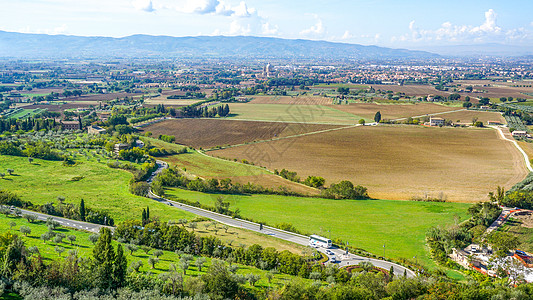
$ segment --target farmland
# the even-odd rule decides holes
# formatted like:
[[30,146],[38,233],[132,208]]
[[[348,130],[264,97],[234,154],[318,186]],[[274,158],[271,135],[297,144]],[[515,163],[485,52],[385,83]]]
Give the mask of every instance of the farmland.
[[404,93],[409,96],[422,97],[430,95],[440,95],[446,97],[452,93],[448,91],[442,91],[436,90],[434,86],[426,85],[370,85],[376,90],[387,91],[391,91],[394,93]]
[[331,107],[363,118],[372,120],[376,112],[380,111],[383,119],[394,119],[421,116],[428,114],[440,113],[462,109],[460,108],[428,103],[404,104],[388,104],[366,103],[354,103],[347,105],[336,105]]
[[[232,181],[244,184],[251,182],[265,187],[277,189],[279,186],[283,186],[290,190],[304,194],[308,194],[313,195],[318,193],[317,190],[304,185],[298,184],[275,175],[266,169],[256,166],[212,157],[196,151],[189,151],[188,153],[168,156],[159,158],[172,166],[176,166],[180,168],[193,176],[195,175],[204,178],[219,178],[217,179],[230,178]],[[179,150],[182,146],[171,144],[150,138],[142,138],[146,141],[157,147],[163,147],[169,149]]]
[[133,195],[129,192],[128,182],[132,176],[129,172],[109,168],[103,163],[98,163],[94,161],[80,161],[76,166],[70,167],[63,166],[61,162],[40,160],[36,158],[31,165],[25,157],[0,156],[0,165],[2,169],[10,168],[15,170],[14,175],[1,179],[1,188],[9,190],[19,195],[23,200],[38,204],[45,204],[51,202],[55,202],[58,196],[66,197],[66,202],[78,204],[83,198],[87,206],[109,212],[114,219],[116,223],[129,219],[138,219],[144,207],[149,206],[154,216],[159,216],[163,219],[191,219],[193,215],[185,212],[173,209],[163,204],[158,203],[146,198]]
[[241,119],[265,121],[286,122],[298,122],[324,124],[356,124],[358,120],[363,118],[363,117],[344,112],[332,107],[319,105],[295,105],[273,104],[230,103],[230,119]]
[[[282,223],[291,223],[298,229],[308,233],[314,233],[337,238],[347,241],[353,246],[381,255],[386,244],[386,256],[409,258],[416,256],[427,265],[434,266],[425,248],[425,232],[431,226],[452,224],[456,215],[463,221],[466,217],[467,204],[447,203],[434,203],[403,201],[369,200],[356,201],[352,200],[335,200],[315,198],[292,197],[269,195],[227,195],[224,200],[229,202],[232,209],[239,208],[243,216],[251,218],[257,221],[274,225]],[[214,195],[177,189],[170,189],[166,192],[171,196],[213,206],[216,196]]]
[[233,121],[217,119],[180,119],[178,120],[170,120],[153,124],[143,129],[143,131],[150,131],[155,137],[161,134],[172,135],[176,137],[176,143],[193,147],[206,149],[211,147],[240,144],[244,143],[281,137],[296,135],[304,133],[337,128],[340,126],[329,125],[307,124],[277,123],[246,121]]
[[495,112],[489,112],[470,110],[461,111],[448,113],[440,115],[440,117],[450,120],[455,123],[471,123],[474,118],[482,122],[486,125],[488,121],[497,121],[502,122],[502,125],[506,123],[505,119],[501,113]]
[[248,103],[253,104],[281,104],[302,105],[327,105],[332,104],[333,100],[332,98],[317,96],[313,96],[301,95],[296,97],[290,96],[254,96],[253,99]]
[[[211,155],[239,159],[247,159],[270,169],[286,169],[297,172],[302,178],[311,175],[326,177],[327,184],[346,179],[367,187],[372,197],[383,199],[408,199],[428,194],[434,197],[441,195],[451,201],[474,202],[487,199],[487,193],[500,185],[508,188],[523,179],[528,174],[522,162],[523,158],[513,145],[500,139],[496,131],[487,129],[429,128],[409,126],[381,126],[377,127],[360,127],[289,139],[242,146],[209,152]],[[250,157],[249,153],[263,153],[262,156]]]

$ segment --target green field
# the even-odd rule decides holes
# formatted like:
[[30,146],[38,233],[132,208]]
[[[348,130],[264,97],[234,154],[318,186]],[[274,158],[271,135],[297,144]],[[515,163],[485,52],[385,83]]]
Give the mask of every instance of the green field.
[[[364,249],[378,255],[383,255],[383,246],[385,243],[385,253],[386,257],[415,259],[431,267],[436,265],[431,261],[425,245],[425,231],[432,226],[453,224],[455,215],[462,220],[467,219],[467,212],[468,204],[378,200],[335,200],[315,198],[276,196],[278,195],[227,195],[225,200],[231,203],[230,209],[239,208],[243,217],[251,218],[256,221],[274,225],[285,222],[293,224],[297,229],[306,233],[312,233],[347,241],[353,246]],[[171,197],[185,199],[212,206],[218,195],[207,194],[179,189],[168,189],[167,194]]]
[[40,113],[46,110],[40,109],[23,109],[13,114],[8,115],[5,117],[10,118],[18,119],[23,118],[27,118],[39,113]]
[[[159,158],[171,164],[187,170],[187,172],[194,174],[201,177],[223,177],[246,176],[251,176],[265,174],[271,174],[268,170],[254,166],[232,161],[211,157],[190,149],[188,153]],[[183,148],[183,146],[167,143],[156,139],[143,137],[142,139],[149,142],[154,146],[178,151]]]
[[[48,232],[48,228],[45,222],[28,223],[25,219],[21,218],[7,217],[0,214],[0,234],[9,231],[21,237],[25,243],[26,247],[36,246],[44,260],[47,263],[60,258],[59,254],[55,250],[55,246],[60,246],[65,250],[60,256],[65,258],[70,250],[75,250],[80,257],[91,257],[93,245],[88,238],[92,233],[61,227],[54,231],[61,232],[67,236],[72,235],[76,236],[75,242],[71,245],[70,241],[65,238],[62,243],[57,244],[52,241],[43,242],[40,238],[41,234]],[[140,269],[140,272],[150,272],[156,274],[167,272],[172,263],[179,267],[179,258],[176,253],[169,251],[163,251],[164,254],[160,257],[160,261],[156,265],[155,269],[151,269],[147,259],[152,255],[153,251],[147,254],[140,249],[135,252],[131,256],[129,251],[124,248],[125,253],[129,264],[133,261],[142,261],[143,265]],[[261,275],[261,280],[256,283],[256,289],[275,286],[291,279],[293,276],[281,274],[275,274],[273,281],[270,285],[265,277],[266,271],[243,265],[239,265],[238,274],[246,274],[251,273]],[[193,262],[187,271],[187,277],[203,275],[211,263],[211,258],[206,258],[207,260],[204,268],[201,273]],[[19,230],[22,225],[27,226],[31,228],[31,232],[27,237],[20,233]],[[12,228],[8,224],[13,221],[17,224]],[[118,243],[113,241],[114,248]]]
[[[128,219],[139,219],[143,208],[150,205],[150,210],[153,215],[165,220],[192,219],[193,215],[146,198],[130,194],[128,183],[132,177],[131,173],[121,170],[109,168],[104,162],[98,163],[93,158],[90,162],[84,159],[79,161],[78,165],[71,167],[62,166],[62,162],[35,159],[31,165],[26,158],[0,155],[0,168],[4,170],[10,168],[16,170],[13,176],[6,175],[4,179],[0,179],[0,188],[9,190],[19,195],[23,200],[30,201],[35,204],[44,204],[50,202],[56,202],[58,196],[66,197],[66,202],[78,204],[80,199],[84,199],[87,206],[110,212],[116,223]],[[84,177],[78,181],[71,181],[76,176]]]
[[320,105],[298,105],[272,104],[230,103],[230,115],[229,119],[238,119],[257,120],[268,121],[291,122],[317,123],[324,124],[355,124],[361,119],[365,118],[332,108]]

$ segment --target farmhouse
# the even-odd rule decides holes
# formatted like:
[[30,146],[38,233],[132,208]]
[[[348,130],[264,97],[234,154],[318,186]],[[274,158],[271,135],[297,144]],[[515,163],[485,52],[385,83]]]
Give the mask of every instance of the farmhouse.
[[76,130],[80,129],[80,125],[78,121],[62,121],[61,123],[64,130]]
[[512,132],[512,136],[516,138],[527,138],[531,136],[525,131],[520,131],[516,130]]
[[502,122],[498,121],[488,121],[487,124],[490,125],[503,125]]
[[444,126],[445,124],[445,119],[438,117],[430,117],[429,125],[432,126]]
[[118,155],[121,150],[125,150],[129,148],[130,145],[128,144],[121,143],[117,143],[116,145],[115,143],[114,149],[114,153]]
[[88,127],[88,134],[102,134],[106,132],[106,130],[105,129],[95,125],[93,125]]

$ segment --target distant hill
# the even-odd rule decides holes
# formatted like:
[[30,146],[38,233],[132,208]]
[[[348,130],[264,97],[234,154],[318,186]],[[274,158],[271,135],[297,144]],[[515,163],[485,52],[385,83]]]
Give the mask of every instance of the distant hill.
[[409,59],[425,59],[438,57],[438,55],[422,51],[413,51],[409,50],[320,41],[283,39],[275,38],[240,36],[233,37],[215,36],[182,37],[135,35],[121,38],[34,34],[19,33],[0,31],[0,57],[27,58],[143,58],[151,57],[165,58],[200,58],[204,57],[223,58],[274,58],[297,59],[347,59],[370,60]]
[[488,43],[486,44],[458,45],[427,47],[421,47],[422,50],[440,54],[441,55],[455,57],[477,57],[475,58],[484,57],[518,57],[530,55],[533,55],[533,47],[514,45],[507,45],[495,43]]

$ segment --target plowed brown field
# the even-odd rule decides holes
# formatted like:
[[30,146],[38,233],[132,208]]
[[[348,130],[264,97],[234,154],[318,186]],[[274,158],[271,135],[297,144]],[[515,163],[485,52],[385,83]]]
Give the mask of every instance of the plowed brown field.
[[176,143],[199,148],[209,148],[213,147],[239,144],[261,140],[266,140],[278,137],[282,137],[295,135],[317,131],[337,128],[342,126],[331,125],[309,124],[299,124],[275,122],[243,121],[238,121],[218,119],[178,119],[161,122],[151,125],[143,129],[143,131],[149,131],[156,137],[162,134],[176,136]]
[[449,201],[474,202],[487,199],[487,194],[498,186],[509,188],[527,175],[522,156],[511,143],[500,139],[498,133],[491,129],[431,128],[409,126],[380,126],[376,127],[360,127],[335,131],[314,135],[236,147],[210,152],[210,155],[250,160],[257,164],[273,169],[286,169],[297,172],[303,178],[309,175],[317,175],[325,177],[328,184],[342,180],[347,180],[368,187],[371,197],[385,199],[409,199],[414,196],[422,196],[426,194],[437,197],[441,192]]

